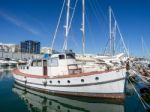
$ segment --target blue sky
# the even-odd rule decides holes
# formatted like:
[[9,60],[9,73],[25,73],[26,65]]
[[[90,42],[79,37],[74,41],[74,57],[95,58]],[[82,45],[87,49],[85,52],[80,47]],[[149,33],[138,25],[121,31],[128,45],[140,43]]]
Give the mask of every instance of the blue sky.
[[[85,23],[86,47],[85,51],[88,53],[99,53],[103,51],[105,47],[109,37],[108,22],[108,6],[111,6],[115,15],[119,25],[126,44],[132,54],[137,56],[148,55],[148,50],[149,46],[150,38],[150,0],[85,0],[85,9],[86,19]],[[42,46],[51,46],[52,39],[54,34],[60,12],[64,0],[0,0],[0,42],[7,43],[14,43],[18,44],[22,41],[30,39],[31,40],[41,41]],[[81,0],[79,0],[77,5],[75,15],[72,24],[71,30],[69,34],[68,41],[68,47],[72,49],[77,52],[81,52],[82,48],[81,44],[82,40],[81,38],[82,36],[80,29],[81,25]],[[56,49],[60,51],[63,45],[64,35],[64,28],[66,12],[66,8],[64,9],[63,15],[54,46],[55,50]],[[145,51],[144,55],[141,48],[141,39],[142,35],[145,43]],[[72,7],[75,2],[75,0],[71,0],[72,2]],[[118,38],[119,41],[119,37]]]

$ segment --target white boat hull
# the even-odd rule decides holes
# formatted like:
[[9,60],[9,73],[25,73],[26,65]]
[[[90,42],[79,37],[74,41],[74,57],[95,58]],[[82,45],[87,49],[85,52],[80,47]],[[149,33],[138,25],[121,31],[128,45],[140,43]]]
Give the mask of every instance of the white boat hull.
[[17,83],[18,82],[20,84],[41,90],[49,92],[51,92],[63,94],[75,95],[82,96],[97,97],[116,98],[120,98],[124,97],[126,73],[126,71],[125,69],[121,69],[118,71],[113,71],[101,73],[96,73],[91,75],[83,76],[72,77],[58,78],[47,78],[31,77],[27,77],[23,75],[19,75],[19,73],[15,73],[14,71],[14,77]]

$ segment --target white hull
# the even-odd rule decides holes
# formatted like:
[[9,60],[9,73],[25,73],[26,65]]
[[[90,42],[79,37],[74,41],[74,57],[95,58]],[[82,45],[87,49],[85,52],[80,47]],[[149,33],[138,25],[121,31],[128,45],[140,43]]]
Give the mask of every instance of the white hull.
[[[91,75],[74,77],[56,78],[46,78],[26,77],[23,75],[15,74],[15,71],[14,73],[14,77],[16,81],[17,82],[24,85],[34,88],[35,88],[49,92],[74,95],[94,97],[108,97],[117,98],[122,97],[122,96],[124,93],[125,83],[126,71],[125,69],[121,69],[118,71],[113,71],[101,73],[96,73]],[[102,96],[100,95],[103,94]]]

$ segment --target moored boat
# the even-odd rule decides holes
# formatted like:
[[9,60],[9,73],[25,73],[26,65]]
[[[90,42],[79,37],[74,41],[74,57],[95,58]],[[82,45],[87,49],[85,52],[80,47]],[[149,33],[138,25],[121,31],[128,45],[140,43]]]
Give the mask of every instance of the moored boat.
[[124,89],[125,85],[126,73],[126,69],[122,66],[111,68],[105,70],[103,69],[98,71],[86,72],[81,70],[83,69],[79,67],[75,58],[75,54],[74,53],[70,51],[71,52],[66,52],[62,53],[54,54],[46,60],[47,59],[39,60],[41,59],[31,61],[25,66],[21,66],[13,71],[13,74],[16,81],[17,82],[23,85],[43,90],[43,91],[56,93],[61,94],[74,95],[81,96],[94,97],[115,98],[124,98],[124,94],[125,90]]
[[[89,58],[85,58],[84,47],[84,0],[82,0],[83,9],[82,16],[82,22],[83,44],[83,58],[81,57],[77,60],[75,53],[70,50],[67,50],[67,38],[70,27],[69,16],[69,8],[70,0],[68,0],[67,5],[67,16],[65,28],[66,29],[65,38],[63,49],[65,51],[51,54],[51,56],[46,59],[42,59],[30,60],[27,65],[19,66],[18,68],[13,71],[13,75],[17,83],[39,90],[52,93],[68,95],[83,96],[88,97],[105,98],[124,99],[125,95],[126,70],[125,65],[125,64],[119,56],[113,57],[115,56],[109,56],[105,60],[99,57]],[[52,44],[52,49],[53,47],[53,42]]]
[[0,59],[0,67],[5,67],[9,66],[7,61],[4,59]]

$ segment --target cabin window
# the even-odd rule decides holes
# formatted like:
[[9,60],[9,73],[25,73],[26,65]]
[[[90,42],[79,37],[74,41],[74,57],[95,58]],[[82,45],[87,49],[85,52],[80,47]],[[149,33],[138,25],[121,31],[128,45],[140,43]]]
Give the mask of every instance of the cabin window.
[[35,66],[34,67],[38,66],[42,66],[42,60],[33,60],[31,66]]
[[59,83],[60,83],[59,79],[58,82]]
[[59,55],[59,59],[65,59],[65,56],[63,55]]
[[74,54],[67,54],[66,57],[68,59],[75,59],[75,58]]
[[37,60],[37,66],[42,66],[42,60]]
[[52,67],[58,66],[58,59],[56,58],[52,58],[49,62],[49,66],[53,66]]
[[34,62],[33,60],[31,65],[35,67],[36,65],[37,67],[37,63],[34,59]]
[[52,83],[52,81],[50,81],[48,82]]

